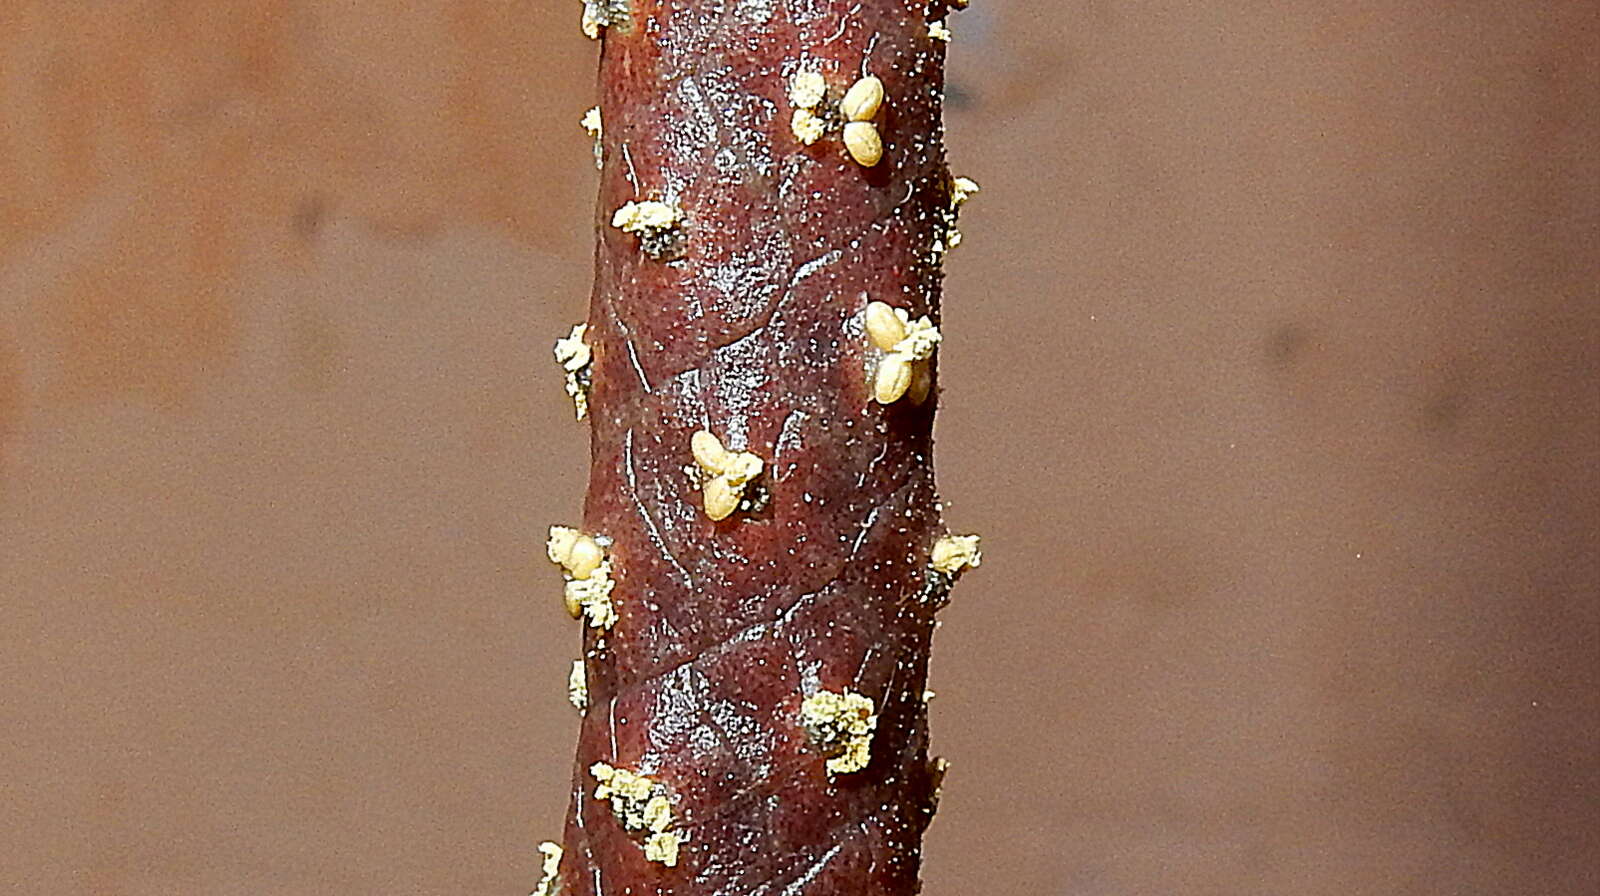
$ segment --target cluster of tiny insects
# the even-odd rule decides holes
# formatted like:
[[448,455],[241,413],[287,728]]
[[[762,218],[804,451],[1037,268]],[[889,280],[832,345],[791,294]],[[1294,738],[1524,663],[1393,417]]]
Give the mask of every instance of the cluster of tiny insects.
[[851,85],[836,105],[827,102],[828,92],[826,80],[819,71],[801,71],[791,78],[788,97],[795,108],[791,118],[791,132],[804,146],[813,144],[838,127],[846,153],[855,162],[864,167],[875,167],[883,158],[884,148],[882,138],[874,121],[885,103],[884,83],[874,75],[866,75]]

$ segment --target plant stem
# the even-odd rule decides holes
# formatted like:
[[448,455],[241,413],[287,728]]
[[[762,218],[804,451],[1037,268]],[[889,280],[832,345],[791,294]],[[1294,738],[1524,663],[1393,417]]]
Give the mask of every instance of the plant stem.
[[[558,891],[563,894],[909,894],[917,891],[920,838],[933,813],[938,775],[928,756],[924,686],[934,617],[954,576],[930,568],[935,543],[945,534],[931,468],[934,359],[875,345],[864,328],[870,300],[938,323],[942,252],[953,239],[954,185],[944,163],[941,116],[944,45],[928,28],[945,10],[918,0],[739,2],[732,0],[594,0],[590,8],[601,22],[600,113],[604,129],[595,284],[588,324],[592,465],[582,528],[605,549],[615,623],[584,625],[588,701],[581,727]],[[870,120],[884,147],[881,161],[867,168],[846,149],[838,101],[867,74],[882,80],[885,98]],[[812,109],[823,134],[807,146],[794,123],[796,75],[820,73],[826,94]],[[690,442],[703,430],[731,457],[747,451],[762,463],[751,481],[698,461]],[[874,393],[880,367],[903,362],[913,373],[901,397],[884,404]],[[706,511],[731,489],[726,518]]]

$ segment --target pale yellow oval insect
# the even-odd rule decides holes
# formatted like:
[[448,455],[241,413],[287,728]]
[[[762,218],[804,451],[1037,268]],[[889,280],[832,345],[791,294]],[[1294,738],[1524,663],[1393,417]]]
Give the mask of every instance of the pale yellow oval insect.
[[698,430],[691,438],[691,451],[696,462],[702,469],[714,474],[723,472],[728,464],[728,453],[715,435],[705,430]]
[[573,546],[581,535],[576,529],[563,526],[550,526],[547,544],[547,556],[552,562],[565,568]]
[[584,535],[578,537],[572,545],[564,565],[574,579],[588,579],[604,560],[603,550],[593,538]]
[[855,82],[846,93],[840,104],[840,112],[848,122],[864,122],[874,117],[879,110],[884,99],[885,93],[883,82],[875,76],[868,75]]
[[719,521],[727,518],[736,510],[741,499],[740,491],[734,488],[724,476],[718,476],[709,480],[704,487],[704,508],[707,515],[712,521]]
[[850,156],[855,162],[864,167],[873,167],[881,160],[883,153],[883,144],[877,128],[871,122],[853,121],[846,124],[843,131],[843,142]]
[[878,403],[886,405],[895,402],[905,395],[910,386],[913,374],[912,365],[904,356],[897,354],[890,354],[879,363],[874,382],[874,394]]
[[889,351],[907,336],[905,323],[890,305],[879,300],[868,303],[865,314],[865,328],[867,336],[874,346],[882,350]]

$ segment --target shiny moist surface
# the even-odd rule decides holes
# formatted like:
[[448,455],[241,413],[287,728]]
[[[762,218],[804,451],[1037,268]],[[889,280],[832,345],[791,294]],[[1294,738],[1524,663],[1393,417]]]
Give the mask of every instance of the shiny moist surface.
[[[579,741],[562,879],[568,893],[822,894],[915,892],[920,838],[934,799],[923,695],[933,615],[925,558],[941,526],[930,461],[933,401],[873,403],[862,315],[869,298],[937,317],[940,273],[931,251],[950,191],[941,146],[942,43],[929,37],[925,5],[907,0],[814,4],[641,2],[628,25],[607,28],[601,52],[600,101],[605,129],[590,340],[594,347],[591,475],[584,528],[611,539],[619,623],[608,632],[585,631],[590,699]],[[790,133],[789,79],[801,69],[823,72],[833,102],[864,73],[883,79],[889,99],[877,120],[887,146],[883,162],[868,170],[848,159],[836,132],[807,148]],[[628,767],[665,784],[672,791],[675,829],[687,839],[675,868],[646,860],[638,835],[619,826],[607,801],[593,799],[595,761]],[[690,437],[701,428],[766,461],[767,507],[712,523],[688,474]],[[879,717],[867,768],[833,777],[800,726],[800,701],[818,689],[861,692],[874,700]],[[682,210],[679,256],[660,261],[641,250],[639,238],[610,226],[611,213],[627,201],[665,201]]]

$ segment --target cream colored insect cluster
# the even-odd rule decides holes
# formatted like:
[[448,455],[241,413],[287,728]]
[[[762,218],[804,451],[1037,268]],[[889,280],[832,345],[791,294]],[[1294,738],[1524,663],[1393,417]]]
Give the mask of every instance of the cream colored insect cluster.
[[680,845],[684,838],[674,830],[670,794],[665,785],[647,776],[603,763],[595,763],[589,770],[598,783],[594,795],[595,799],[609,800],[615,817],[626,830],[646,832],[644,850],[646,859],[671,867],[677,864]]
[[583,0],[583,13],[581,23],[581,28],[584,34],[591,39],[598,39],[601,28],[622,24],[629,22],[630,14],[627,0]]
[[557,877],[561,860],[563,856],[563,848],[558,844],[551,841],[544,841],[539,844],[538,849],[544,857],[542,861],[542,876],[531,896],[558,896],[559,885]]
[[861,770],[869,764],[871,742],[877,723],[876,709],[872,698],[846,690],[839,692],[821,690],[805,699],[801,706],[801,725],[813,742],[827,755],[826,768],[832,774],[843,774]]
[[928,23],[928,36],[933,39],[947,43],[951,41],[953,36],[951,31],[943,20]]
[[603,631],[611,628],[619,620],[611,596],[615,584],[610,575],[611,565],[599,540],[569,527],[550,526],[546,555],[565,572],[565,605],[572,618],[587,617],[589,626]]
[[588,414],[588,391],[590,383],[590,367],[592,352],[586,341],[587,324],[579,324],[574,326],[568,336],[557,340],[554,347],[554,357],[565,373],[565,390],[574,403],[576,418],[582,421]]
[[929,573],[926,579],[919,599],[925,604],[937,609],[944,606],[956,581],[965,570],[980,567],[982,560],[979,535],[953,535],[947,534],[938,538],[930,548],[928,564]]
[[701,474],[704,511],[714,521],[724,520],[739,508],[749,484],[763,472],[764,464],[760,457],[750,452],[729,452],[715,435],[706,430],[699,430],[691,438],[691,453]]
[[603,169],[603,122],[599,105],[589,109],[582,118],[580,124],[593,141],[593,152],[596,169]]
[[880,404],[890,404],[909,394],[914,404],[925,402],[931,388],[931,373],[928,362],[943,336],[926,315],[913,321],[905,310],[877,301],[868,303],[865,314],[865,328],[868,339],[874,347],[886,353],[878,362],[872,381],[874,398]]
[[588,691],[585,666],[584,662],[581,658],[573,660],[568,681],[568,694],[569,702],[581,712],[587,709],[588,703]]
[[981,564],[980,536],[975,535],[944,535],[936,541],[930,553],[930,567],[937,572],[953,577],[968,569],[978,568]]
[[963,235],[958,226],[960,211],[969,198],[980,191],[979,185],[968,177],[952,177],[950,184],[950,197],[948,205],[942,210],[939,222],[939,234],[935,239],[932,249],[932,261],[936,264],[942,263],[944,256],[959,246],[963,240]]
[[801,71],[791,78],[789,90],[789,100],[795,108],[791,117],[791,131],[802,144],[810,146],[823,137],[827,129],[827,121],[816,112],[826,96],[826,82],[822,74],[816,71]]
[[869,75],[860,79],[851,86],[841,101],[840,112],[846,121],[843,131],[843,142],[850,157],[858,164],[864,167],[874,167],[883,157],[883,143],[877,127],[871,120],[877,115],[884,101],[884,85],[879,78]]
[[882,158],[883,146],[880,134],[872,120],[883,105],[885,95],[883,82],[875,76],[868,75],[856,81],[846,92],[839,102],[835,118],[825,106],[827,84],[823,74],[813,70],[805,70],[793,75],[789,87],[789,99],[794,108],[791,118],[791,132],[802,145],[812,145],[825,136],[834,122],[842,122],[842,141],[849,156],[857,163],[865,167],[875,166]]
[[655,200],[629,201],[615,211],[611,220],[612,226],[639,238],[641,249],[650,257],[660,260],[677,255],[681,249],[680,237],[683,211],[674,204]]

